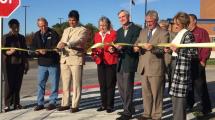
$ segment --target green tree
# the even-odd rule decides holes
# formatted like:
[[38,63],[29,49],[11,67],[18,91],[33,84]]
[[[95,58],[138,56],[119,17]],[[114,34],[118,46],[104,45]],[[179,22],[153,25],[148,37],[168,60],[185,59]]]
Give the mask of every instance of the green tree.
[[85,27],[88,31],[88,38],[85,48],[86,49],[91,48],[89,47],[93,45],[93,41],[95,33],[98,32],[98,28],[93,25],[94,24],[89,23],[85,25]]

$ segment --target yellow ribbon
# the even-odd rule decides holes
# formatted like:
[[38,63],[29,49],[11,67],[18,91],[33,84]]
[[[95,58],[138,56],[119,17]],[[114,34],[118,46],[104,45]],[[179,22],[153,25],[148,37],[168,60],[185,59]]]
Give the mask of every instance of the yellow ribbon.
[[[215,48],[215,43],[197,43],[181,44],[165,43],[160,43],[156,45],[153,46],[164,47],[169,47],[174,46],[180,48],[190,48],[188,47],[195,48]],[[146,43],[131,44],[125,43],[110,43],[106,45],[111,45],[116,47],[117,45],[122,46],[133,46],[144,47]],[[87,50],[87,54],[91,54],[92,53],[92,49],[95,48],[102,48],[107,44],[100,43],[96,43]]]
[[11,47],[4,47],[0,49],[3,50],[7,50],[14,49],[18,51],[31,52],[36,52],[40,50],[43,50],[48,52],[53,51],[57,51],[57,49],[39,49],[35,50],[35,51],[21,48]]

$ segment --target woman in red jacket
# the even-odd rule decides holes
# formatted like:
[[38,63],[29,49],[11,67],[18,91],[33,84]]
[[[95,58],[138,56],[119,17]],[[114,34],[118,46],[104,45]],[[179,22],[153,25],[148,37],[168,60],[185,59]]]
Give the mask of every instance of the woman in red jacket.
[[103,43],[105,44],[103,48],[96,48],[92,50],[92,57],[95,62],[97,65],[98,78],[100,86],[100,90],[102,105],[96,110],[98,111],[102,111],[106,110],[107,113],[110,113],[114,111],[114,100],[116,81],[116,66],[118,59],[118,55],[114,49],[110,44],[111,43],[115,41],[116,37],[116,32],[111,28],[111,24],[110,20],[106,17],[101,17],[99,20],[99,32],[96,33],[94,39],[94,44],[99,43]]

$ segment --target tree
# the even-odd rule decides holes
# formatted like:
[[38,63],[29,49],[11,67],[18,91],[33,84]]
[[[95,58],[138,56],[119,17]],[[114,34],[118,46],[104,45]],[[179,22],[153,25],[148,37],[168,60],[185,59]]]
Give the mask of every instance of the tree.
[[86,30],[87,28],[88,34],[88,38],[85,48],[86,49],[91,48],[89,47],[93,45],[93,41],[95,33],[98,32],[98,28],[93,25],[94,24],[89,23],[85,25]]
[[69,27],[69,26],[68,22],[64,22],[60,24],[58,23],[52,26],[53,29],[57,32],[60,37],[62,37],[63,32],[65,28]]

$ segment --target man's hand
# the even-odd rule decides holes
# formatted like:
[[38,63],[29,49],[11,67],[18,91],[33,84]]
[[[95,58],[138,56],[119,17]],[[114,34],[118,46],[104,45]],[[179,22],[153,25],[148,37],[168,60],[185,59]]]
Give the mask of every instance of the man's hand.
[[136,46],[134,46],[133,49],[134,52],[139,52],[140,50],[140,48]]
[[39,54],[45,55],[46,53],[47,52],[43,49],[39,50],[38,49]]
[[165,47],[164,50],[165,53],[170,53],[171,50],[169,49],[171,48]]
[[7,56],[8,55],[12,55],[16,50],[13,48],[9,49],[11,50],[6,51]]
[[177,46],[173,45],[171,45],[170,48],[173,52],[177,52],[178,49]]
[[149,50],[151,50],[153,48],[152,44],[148,43],[147,42],[144,46],[144,49]]
[[120,45],[115,45],[115,47],[117,50],[121,50],[122,48],[122,46]]
[[67,43],[60,42],[57,46],[58,49],[62,49],[65,48],[66,44]]
[[204,68],[206,65],[206,63],[202,61],[200,61],[200,63]]

